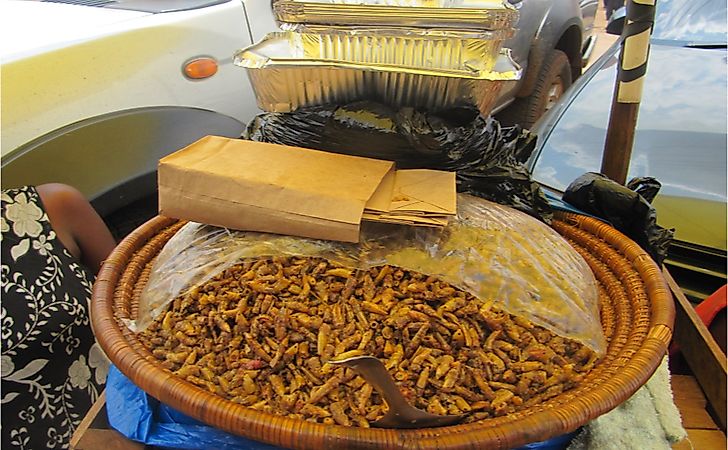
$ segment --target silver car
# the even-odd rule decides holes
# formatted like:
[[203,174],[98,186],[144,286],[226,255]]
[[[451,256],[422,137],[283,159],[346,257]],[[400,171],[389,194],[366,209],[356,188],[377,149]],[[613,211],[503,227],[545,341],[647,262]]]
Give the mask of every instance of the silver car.
[[520,15],[515,36],[504,43],[504,47],[511,49],[515,60],[525,70],[522,79],[518,82],[504,88],[498,105],[494,110],[499,121],[505,125],[518,124],[529,129],[541,115],[551,107],[581,74],[591,56],[597,38],[593,31],[594,21],[598,5],[598,0],[556,0],[550,1],[528,0],[509,0],[519,11]]
[[[664,185],[653,202],[659,225],[675,229],[675,241],[669,250],[666,264],[678,283],[692,300],[698,301],[726,283],[726,172],[728,141],[727,123],[728,105],[726,1],[722,0],[659,0],[655,20],[643,97],[640,107],[628,177],[653,176]],[[565,96],[533,128],[539,140],[529,163],[535,179],[553,191],[562,192],[576,178],[586,172],[599,172],[619,56],[619,41],[590,67]]]

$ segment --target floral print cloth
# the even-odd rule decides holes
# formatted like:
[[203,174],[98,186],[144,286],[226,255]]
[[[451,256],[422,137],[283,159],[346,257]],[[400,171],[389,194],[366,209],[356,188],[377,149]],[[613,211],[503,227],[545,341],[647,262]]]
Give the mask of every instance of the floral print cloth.
[[1,444],[3,449],[67,449],[72,434],[103,388],[108,370],[108,359],[95,341],[90,326],[88,312],[92,284],[89,274],[61,243],[50,225],[37,191],[32,187],[3,190],[1,196],[1,276],[2,302],[0,306],[1,338]]

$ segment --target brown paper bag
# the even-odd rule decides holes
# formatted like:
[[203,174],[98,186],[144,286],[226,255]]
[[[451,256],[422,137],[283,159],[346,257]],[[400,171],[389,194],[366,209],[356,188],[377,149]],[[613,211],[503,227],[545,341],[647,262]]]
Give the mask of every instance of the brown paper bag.
[[287,146],[213,136],[208,136],[160,160],[158,169],[159,209],[161,215],[236,229],[286,234],[315,238],[357,242],[364,207],[388,172],[393,171],[393,162],[330,153]]

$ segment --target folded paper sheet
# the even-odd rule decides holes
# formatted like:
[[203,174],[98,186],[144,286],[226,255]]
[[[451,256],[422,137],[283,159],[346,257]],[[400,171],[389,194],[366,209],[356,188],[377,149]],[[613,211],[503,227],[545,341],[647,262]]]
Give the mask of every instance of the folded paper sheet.
[[360,223],[363,219],[392,223],[443,227],[455,212],[455,173],[426,170],[394,171],[394,162],[331,153],[295,147],[214,136],[208,136],[160,160],[158,169],[159,209],[161,215],[235,229],[275,233],[358,243]]
[[456,212],[456,188],[455,173],[442,171],[422,169],[398,170],[387,174],[377,190],[366,204],[363,216],[364,220],[427,226],[445,226],[447,222]]

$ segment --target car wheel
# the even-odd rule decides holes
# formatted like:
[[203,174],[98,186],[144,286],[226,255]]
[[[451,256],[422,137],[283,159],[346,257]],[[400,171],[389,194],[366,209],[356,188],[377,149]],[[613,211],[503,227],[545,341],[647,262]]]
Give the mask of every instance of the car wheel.
[[503,125],[511,125],[518,124],[525,128],[531,128],[538,118],[555,104],[572,82],[570,64],[568,58],[564,52],[554,49],[549,54],[540,70],[534,89],[530,96],[517,99],[496,117]]

